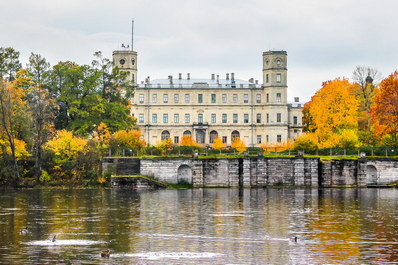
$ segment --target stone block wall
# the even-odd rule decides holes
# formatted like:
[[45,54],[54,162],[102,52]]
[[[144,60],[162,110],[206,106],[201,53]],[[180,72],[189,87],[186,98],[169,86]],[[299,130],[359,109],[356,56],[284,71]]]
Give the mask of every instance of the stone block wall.
[[161,181],[167,182],[173,184],[178,183],[178,168],[183,165],[186,165],[192,168],[192,159],[184,158],[157,158],[153,159],[141,159],[141,175],[153,177]]
[[333,186],[353,186],[357,185],[358,181],[357,180],[358,164],[357,160],[331,160],[333,161],[328,161],[321,164],[322,169],[321,172],[320,182],[321,186],[326,186],[324,187]]

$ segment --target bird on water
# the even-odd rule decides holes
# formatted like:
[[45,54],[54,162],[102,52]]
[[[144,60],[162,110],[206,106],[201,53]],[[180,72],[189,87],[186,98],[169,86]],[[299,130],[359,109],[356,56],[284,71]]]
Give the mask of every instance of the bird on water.
[[106,257],[106,258],[110,257],[110,251],[108,248],[107,250],[103,250],[101,253],[101,257]]
[[55,234],[52,239],[52,242],[55,242],[56,240],[56,234]]
[[297,238],[298,240],[297,236],[294,236],[290,238],[291,241],[297,243]]
[[21,235],[22,234],[27,234],[28,232],[28,228],[26,225],[26,227],[22,229],[19,231]]

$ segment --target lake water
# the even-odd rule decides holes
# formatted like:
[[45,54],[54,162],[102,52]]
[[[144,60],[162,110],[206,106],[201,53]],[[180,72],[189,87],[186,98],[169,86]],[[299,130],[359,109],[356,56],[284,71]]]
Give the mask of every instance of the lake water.
[[[274,188],[270,189],[212,189],[135,191],[127,189],[45,189],[0,191],[0,264],[192,264],[375,264],[398,263],[398,189],[307,189]],[[102,258],[100,252],[109,248],[112,255],[108,258]],[[28,225],[27,233],[19,231]],[[297,242],[290,240],[291,236],[297,236]]]

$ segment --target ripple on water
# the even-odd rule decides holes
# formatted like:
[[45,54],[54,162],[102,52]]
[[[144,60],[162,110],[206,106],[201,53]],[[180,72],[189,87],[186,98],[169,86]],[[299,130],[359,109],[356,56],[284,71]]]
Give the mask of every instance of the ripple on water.
[[57,240],[54,242],[51,240],[43,240],[33,241],[25,243],[25,244],[29,245],[42,246],[62,246],[81,245],[89,245],[102,244],[106,242],[102,241],[82,240],[75,240],[71,239],[71,240],[66,239],[64,240]]
[[206,252],[201,253],[189,252],[145,252],[143,253],[137,253],[113,254],[112,257],[136,257],[150,260],[165,259],[194,259],[211,258],[223,256],[223,254],[214,253]]

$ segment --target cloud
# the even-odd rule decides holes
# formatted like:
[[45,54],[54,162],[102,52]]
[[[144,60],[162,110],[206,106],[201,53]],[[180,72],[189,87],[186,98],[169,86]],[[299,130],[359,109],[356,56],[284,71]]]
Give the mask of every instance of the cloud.
[[30,1],[26,0],[0,1],[0,10],[7,10],[0,17],[1,46],[11,46],[21,52],[21,60],[26,63],[30,52],[40,53],[53,64],[63,60],[71,60],[81,64],[89,64],[93,58],[92,54],[99,50],[110,57],[113,51],[122,43],[131,43],[131,18],[135,19],[135,49],[138,53],[139,79],[143,80],[147,75],[153,78],[163,78],[170,74],[175,75],[188,72],[197,77],[209,77],[212,72],[222,76],[227,72],[235,72],[236,78],[247,79],[253,77],[262,81],[262,52],[271,49],[275,50],[282,49],[288,51],[289,85],[289,99],[298,96],[308,100],[324,81],[342,76],[349,77],[356,65],[366,65],[377,67],[385,76],[394,71],[398,60],[398,55],[395,51],[398,38],[395,33],[398,23],[394,16],[398,3],[386,0],[375,1],[365,0],[360,2],[353,0],[320,1],[314,0],[281,0],[277,1],[265,0],[200,0],[171,0],[167,1],[155,0],[117,0],[113,1],[97,0],[71,0],[67,1],[53,0]]

